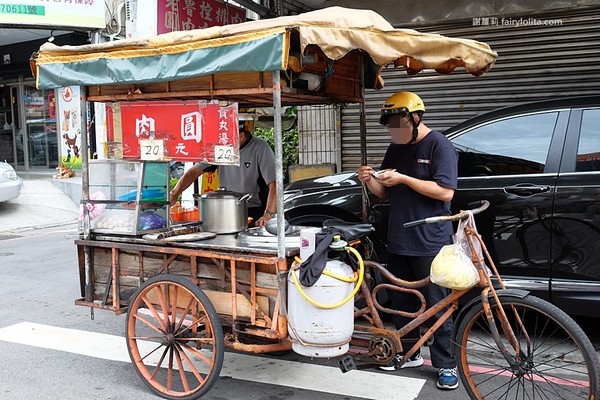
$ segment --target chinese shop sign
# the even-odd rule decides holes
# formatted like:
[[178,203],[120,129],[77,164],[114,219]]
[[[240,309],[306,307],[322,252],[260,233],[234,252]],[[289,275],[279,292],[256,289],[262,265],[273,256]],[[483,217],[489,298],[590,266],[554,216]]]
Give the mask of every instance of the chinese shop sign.
[[239,165],[239,140],[237,103],[223,107],[218,104],[201,101],[169,101],[165,102],[144,102],[116,103],[112,104],[113,138],[116,147],[122,149],[122,158],[129,159],[161,160],[172,159],[184,161],[197,161],[215,164]]
[[169,0],[158,2],[158,20],[157,33],[160,34],[175,31],[180,31],[196,29],[240,23],[246,21],[246,10],[217,0]]

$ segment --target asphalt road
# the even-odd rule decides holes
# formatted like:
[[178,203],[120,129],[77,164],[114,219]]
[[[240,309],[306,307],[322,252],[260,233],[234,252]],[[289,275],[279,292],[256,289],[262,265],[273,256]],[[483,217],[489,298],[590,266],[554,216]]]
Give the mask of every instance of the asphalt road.
[[[77,232],[78,207],[48,179],[25,180],[21,196],[17,199],[0,205],[0,355],[0,398],[4,400],[18,400],[31,398],[72,400],[84,398],[113,399],[145,399],[156,398],[137,375],[128,358],[124,341],[125,317],[97,309],[92,320],[90,309],[74,305],[74,300],[80,297],[76,252],[73,240]],[[334,360],[311,360],[291,352],[280,357],[260,356],[226,352],[223,370],[218,381],[205,398],[214,400],[231,399],[297,400],[318,398],[326,400],[437,398],[443,394],[435,388],[436,370],[429,366],[407,371],[389,373],[374,369],[341,374]],[[442,395],[449,400],[464,399],[467,394],[461,389]]]
[[[90,309],[74,305],[74,300],[80,297],[76,253],[73,241],[77,226],[77,206],[47,180],[26,181],[22,196],[13,202],[0,204],[0,355],[0,398],[10,400],[33,399],[147,399],[156,398],[137,375],[128,358],[124,339],[125,317],[97,309],[92,320]],[[430,366],[388,373],[373,369],[340,373],[334,360],[311,360],[291,352],[277,357],[226,352],[223,371],[217,383],[205,398],[215,400],[230,399],[293,400],[318,398],[324,400],[395,399],[432,399],[461,400],[468,397],[462,387],[454,391],[443,392],[435,388],[436,370]],[[600,350],[600,342],[596,320],[578,320]]]
[[[94,320],[90,319],[90,309],[74,305],[74,300],[80,296],[75,247],[73,243],[74,230],[54,230],[37,230],[38,234],[0,239],[0,383],[0,397],[4,400],[18,400],[31,398],[72,400],[84,398],[113,399],[146,399],[155,398],[137,375],[127,356],[124,337],[125,316],[115,316],[112,312],[96,310]],[[312,360],[290,353],[277,357],[242,354],[226,352],[223,373],[205,399],[262,399],[266,400],[301,399],[345,400],[372,399],[422,399],[441,398],[442,393],[434,387],[436,372],[431,366],[389,373],[373,369],[342,374],[333,360]],[[443,394],[444,399],[455,400],[464,399],[466,395],[461,387],[455,391]]]

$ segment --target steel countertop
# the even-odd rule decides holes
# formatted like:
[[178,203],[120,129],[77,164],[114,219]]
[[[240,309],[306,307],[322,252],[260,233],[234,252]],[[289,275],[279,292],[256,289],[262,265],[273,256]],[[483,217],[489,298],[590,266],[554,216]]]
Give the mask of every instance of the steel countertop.
[[[249,254],[258,254],[272,256],[277,256],[277,244],[257,243],[248,244],[245,240],[239,238],[237,233],[232,234],[218,234],[215,238],[196,241],[180,242],[169,242],[158,240],[148,240],[141,237],[103,234],[92,234],[92,240],[121,242],[161,246],[207,250]],[[287,258],[299,254],[299,246],[285,246],[285,254]]]

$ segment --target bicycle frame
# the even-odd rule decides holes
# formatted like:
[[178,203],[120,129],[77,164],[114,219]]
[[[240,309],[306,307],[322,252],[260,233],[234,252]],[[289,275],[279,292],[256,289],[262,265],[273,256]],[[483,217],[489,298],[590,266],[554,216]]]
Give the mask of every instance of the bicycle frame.
[[[365,281],[361,286],[361,291],[367,305],[355,311],[355,319],[363,317],[370,322],[371,326],[355,324],[355,336],[366,335],[376,336],[381,335],[389,337],[393,342],[396,352],[404,354],[402,362],[406,361],[413,355],[432,337],[434,333],[458,308],[458,299],[471,290],[454,290],[440,302],[427,309],[424,296],[417,290],[432,283],[429,277],[418,281],[406,281],[396,277],[380,264],[372,261],[365,261],[365,267],[378,271],[389,283],[380,283],[371,290]],[[507,338],[516,355],[512,356],[500,338],[500,333],[490,305],[490,295],[499,306],[500,300],[491,280],[491,274],[487,273],[484,260],[488,263],[501,288],[506,288],[479,234],[466,226],[465,231],[471,252],[471,259],[477,270],[480,277],[479,286],[483,288],[480,298],[483,305],[490,330],[497,346],[513,370],[517,370],[519,366],[519,358],[522,354],[519,343],[509,323],[508,318],[500,306],[500,327]],[[421,303],[420,309],[415,312],[409,312],[384,308],[377,300],[377,294],[382,289],[393,290],[410,293],[418,297]],[[413,330],[417,329],[437,313],[445,310],[441,317],[434,323],[407,352],[404,348],[401,339]],[[390,314],[414,319],[398,331],[386,329],[379,315],[379,311]],[[460,220],[468,218],[469,212],[463,211],[455,215],[449,216],[435,217],[409,223],[404,226],[414,226],[418,224]],[[380,356],[379,361],[384,364],[389,361],[395,356],[395,351],[375,347],[362,356]],[[471,211],[475,214],[484,211],[490,204],[484,201],[480,207]],[[483,256],[479,255],[476,249],[475,240],[481,245]],[[523,324],[519,319],[517,323],[525,331]]]
[[[394,342],[394,346],[399,353],[404,351],[401,339],[410,332],[419,327],[437,313],[449,307],[433,326],[405,353],[404,360],[410,358],[452,314],[458,307],[458,299],[470,290],[453,291],[441,302],[426,310],[425,297],[417,290],[431,283],[429,277],[418,281],[410,282],[399,279],[378,263],[371,261],[365,261],[365,268],[371,268],[379,271],[383,277],[391,283],[382,283],[375,286],[372,291],[364,281],[360,288],[367,304],[364,308],[355,311],[355,318],[365,317],[373,326],[355,324],[355,332],[361,334],[372,334],[389,336]],[[386,308],[377,302],[377,293],[382,289],[402,291],[413,294],[418,297],[421,302],[421,308],[414,313]],[[398,331],[386,329],[379,314],[379,310],[388,314],[412,318],[414,319]],[[391,357],[385,357],[381,362],[386,362],[395,356],[396,352],[390,352]]]

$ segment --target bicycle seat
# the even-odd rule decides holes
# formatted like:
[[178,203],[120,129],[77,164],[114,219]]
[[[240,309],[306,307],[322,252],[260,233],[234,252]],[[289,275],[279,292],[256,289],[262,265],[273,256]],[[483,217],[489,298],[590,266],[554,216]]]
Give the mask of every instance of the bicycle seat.
[[328,219],[323,222],[323,228],[333,228],[341,231],[343,236],[344,240],[349,241],[353,241],[365,236],[369,234],[374,231],[372,224],[366,223],[362,223],[348,222],[343,220],[337,219]]

